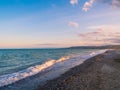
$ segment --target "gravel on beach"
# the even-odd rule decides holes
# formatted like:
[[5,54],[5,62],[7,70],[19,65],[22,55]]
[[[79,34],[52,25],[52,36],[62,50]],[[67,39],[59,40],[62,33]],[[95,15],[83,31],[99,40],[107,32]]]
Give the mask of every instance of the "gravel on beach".
[[47,83],[42,86],[40,86],[36,89],[39,90],[120,90],[120,50],[109,50],[111,51],[106,51],[105,53],[98,55],[87,60],[82,64],[71,69],[59,77],[55,79],[48,81],[47,82]]

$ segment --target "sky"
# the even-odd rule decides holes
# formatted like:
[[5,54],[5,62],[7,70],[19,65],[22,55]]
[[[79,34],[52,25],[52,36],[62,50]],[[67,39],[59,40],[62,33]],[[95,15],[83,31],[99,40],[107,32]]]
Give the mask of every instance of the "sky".
[[103,45],[116,44],[120,44],[120,0],[0,0],[0,48],[39,48],[60,47],[79,46],[90,45]]

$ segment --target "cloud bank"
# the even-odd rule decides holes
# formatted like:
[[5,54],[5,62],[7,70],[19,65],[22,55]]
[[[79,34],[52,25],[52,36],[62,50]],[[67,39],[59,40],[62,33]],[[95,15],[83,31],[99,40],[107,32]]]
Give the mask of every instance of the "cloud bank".
[[59,44],[48,43],[45,43],[41,44],[36,44],[34,45],[41,46],[50,46],[57,45]]
[[112,5],[115,9],[116,8],[120,7],[120,0],[112,0]]
[[111,5],[113,8],[117,8],[120,7],[120,0],[96,0],[97,2],[104,3]]
[[[86,0],[82,8],[82,10],[86,12],[90,10],[93,6],[93,5],[95,2],[99,4],[99,3],[104,4],[106,3],[107,4],[113,7],[114,8],[119,8],[120,6],[120,0]],[[73,5],[77,5],[79,2],[79,0],[70,0],[70,4]]]
[[103,45],[112,44],[120,44],[120,32],[114,32],[116,31],[110,32],[112,31],[106,31],[102,29],[98,29],[98,30],[91,32],[82,33],[78,34],[81,39],[84,43],[91,43],[95,45],[102,45],[105,44]]
[[86,1],[83,6],[82,10],[86,12],[89,10],[91,9],[89,8],[93,8],[92,7],[95,2],[104,4],[105,3],[113,7],[114,8],[119,8],[120,6],[120,0],[88,0],[90,1]]

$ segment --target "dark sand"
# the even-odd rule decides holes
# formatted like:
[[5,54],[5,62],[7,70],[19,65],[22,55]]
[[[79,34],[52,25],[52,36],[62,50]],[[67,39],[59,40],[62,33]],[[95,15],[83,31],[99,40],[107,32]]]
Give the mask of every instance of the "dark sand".
[[64,74],[57,78],[53,80],[48,81],[45,85],[41,86],[39,86],[37,90],[120,90],[120,50],[111,50],[113,51],[108,51],[103,54],[99,55],[98,55],[87,60],[82,64],[71,69]]

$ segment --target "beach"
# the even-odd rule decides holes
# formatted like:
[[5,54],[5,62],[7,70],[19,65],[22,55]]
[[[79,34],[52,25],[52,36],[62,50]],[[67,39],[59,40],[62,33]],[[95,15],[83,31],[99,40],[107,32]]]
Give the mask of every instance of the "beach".
[[41,86],[41,85],[35,90],[120,90],[120,58],[120,50],[109,50],[104,53],[93,57],[85,61],[84,62],[84,63],[75,67],[71,69],[65,73],[63,74],[59,77],[55,79],[47,81],[47,83]]
[[[1,53],[1,57],[5,57],[0,60],[5,63],[3,68],[1,63],[1,65],[0,86],[0,90],[34,90],[39,87],[37,86],[44,85],[47,81],[52,80],[60,76],[72,68],[81,64],[86,60],[97,55],[105,52],[107,50],[105,49],[75,49],[65,48],[61,49],[24,49],[16,50],[18,49],[8,50],[2,50]],[[3,59],[8,56],[7,60]],[[14,68],[16,69],[11,70],[10,68]],[[20,66],[17,69],[16,67]],[[34,63],[31,65],[29,64]],[[9,65],[7,64],[8,62],[9,64]],[[9,67],[9,68],[10,69],[6,68]],[[8,66],[13,66],[11,67]],[[6,53],[3,53],[4,52]]]
[[0,12],[1,10],[0,19],[0,66],[0,90],[120,90],[120,0],[0,0]]
[[[119,84],[120,78],[120,50],[116,50],[110,49],[112,50],[103,50],[95,51],[91,53],[91,50],[86,56],[86,52],[84,56],[83,54],[75,56],[71,58],[66,57],[68,58],[66,59],[65,57],[55,61],[56,60],[49,61],[41,65],[33,66],[33,68],[30,67],[31,72],[27,72],[25,71],[30,69],[29,68],[15,73],[9,74],[4,76],[4,79],[2,76],[0,82],[5,82],[0,84],[5,86],[0,87],[0,90],[120,90],[120,82]],[[45,69],[41,70],[42,69],[44,65],[46,68],[46,65],[51,65],[51,66]],[[30,75],[28,76],[23,76],[25,75]],[[36,73],[38,74],[33,74]],[[31,74],[32,72],[32,76]]]

